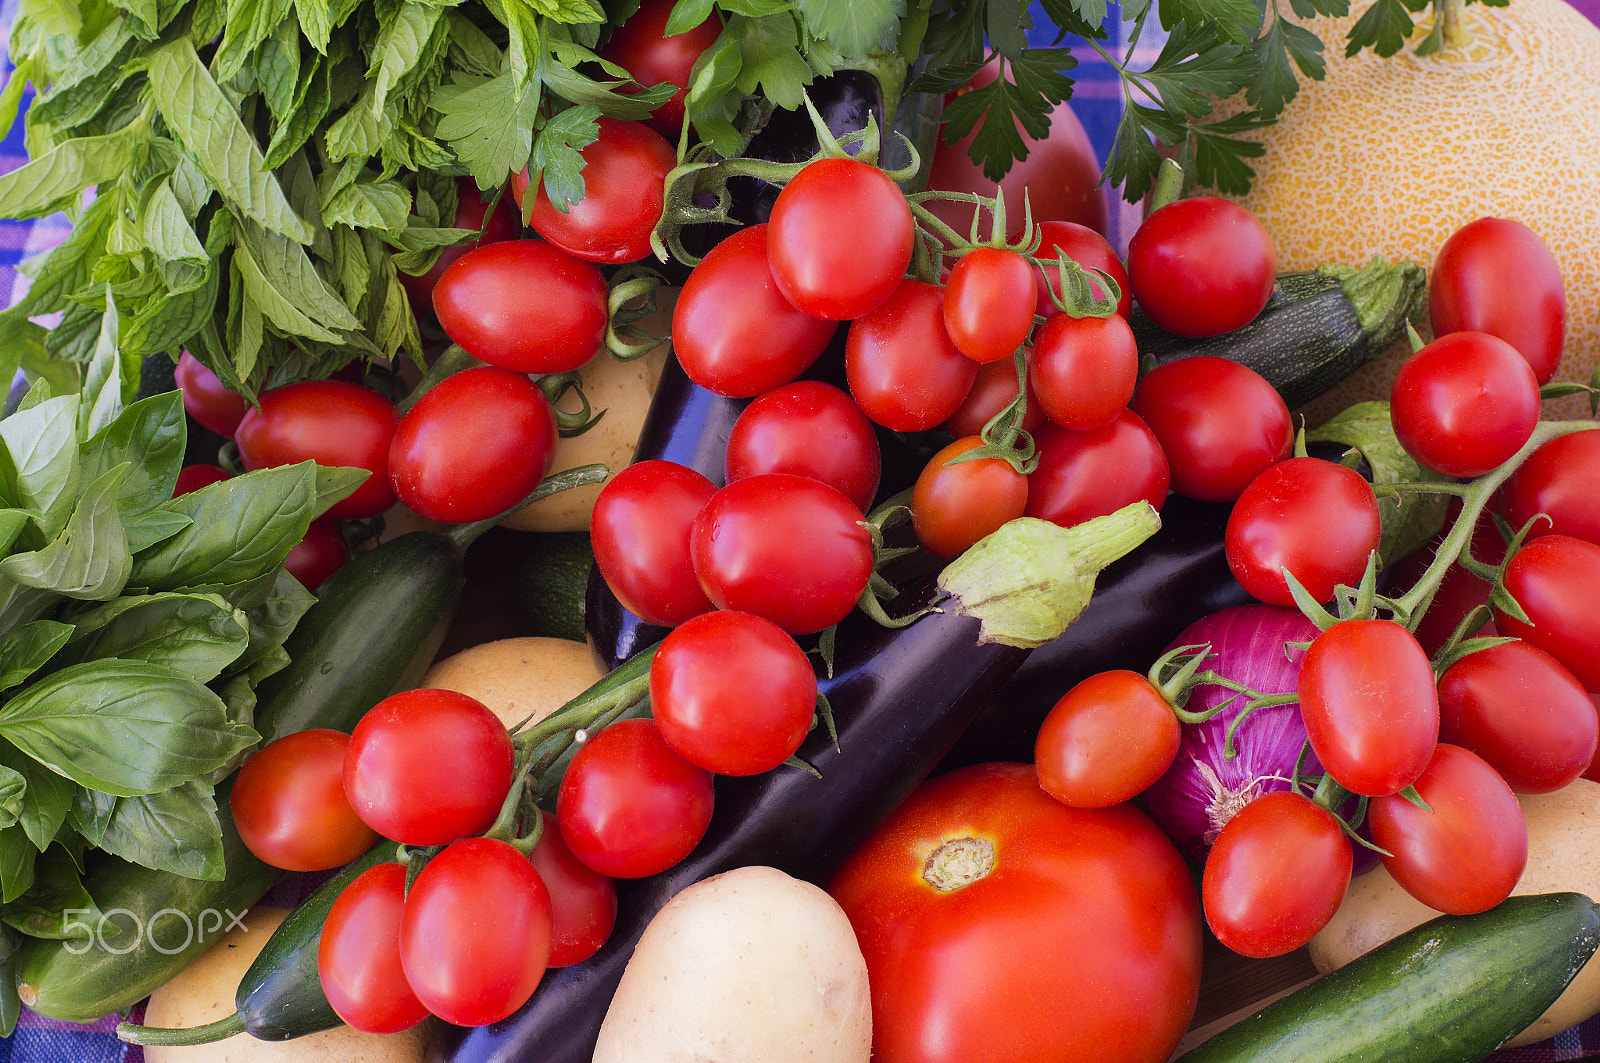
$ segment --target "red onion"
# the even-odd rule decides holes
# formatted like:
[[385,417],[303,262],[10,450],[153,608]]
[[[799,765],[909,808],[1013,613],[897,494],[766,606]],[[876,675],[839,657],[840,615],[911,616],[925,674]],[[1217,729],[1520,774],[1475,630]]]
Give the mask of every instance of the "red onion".
[[[1184,724],[1180,749],[1170,769],[1140,797],[1140,802],[1190,859],[1202,859],[1226,820],[1251,800],[1271,791],[1288,789],[1307,737],[1297,703],[1256,708],[1240,723],[1234,737],[1236,757],[1225,756],[1228,729],[1249,698],[1217,684],[1202,684],[1194,688],[1184,708],[1200,713],[1235,698],[1234,703],[1200,724]],[[1262,694],[1294,692],[1303,648],[1286,649],[1286,643],[1307,643],[1319,632],[1313,623],[1293,608],[1253,604],[1222,609],[1189,625],[1168,648],[1209,643],[1213,656],[1201,664],[1201,672],[1209,670]],[[1301,775],[1315,777],[1322,771],[1314,756],[1309,754]]]

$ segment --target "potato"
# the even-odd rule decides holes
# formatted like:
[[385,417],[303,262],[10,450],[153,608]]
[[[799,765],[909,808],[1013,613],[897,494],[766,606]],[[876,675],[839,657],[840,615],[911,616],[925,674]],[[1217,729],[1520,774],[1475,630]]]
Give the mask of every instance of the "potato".
[[599,680],[603,675],[587,643],[552,637],[514,637],[482,643],[435,662],[425,674],[418,686],[452,690],[475,698],[490,707],[510,729],[527,718],[542,719]]
[[[144,1018],[145,1025],[169,1028],[188,1028],[221,1019],[235,1010],[235,994],[241,977],[264,946],[268,938],[290,911],[286,908],[258,905],[245,914],[242,927],[234,927],[182,972],[151,995]],[[205,1045],[185,1047],[148,1046],[143,1049],[146,1063],[308,1063],[337,1060],[341,1063],[414,1063],[422,1059],[434,1025],[430,1020],[405,1032],[383,1035],[364,1033],[345,1026],[286,1041],[261,1041],[245,1033]]]
[[680,892],[657,913],[638,942],[601,1027],[593,1063],[741,1063],[807,1061],[822,1063],[866,1063],[871,1050],[871,1012],[865,963],[847,917],[826,892],[771,867],[739,868],[700,882]]
[[[1518,796],[1528,823],[1529,845],[1526,867],[1513,892],[1526,895],[1573,890],[1600,902],[1600,862],[1593,856],[1600,847],[1600,784],[1582,778],[1552,794]],[[1381,865],[1357,877],[1329,925],[1309,943],[1310,957],[1320,972],[1332,971],[1383,942],[1439,914],[1407,894]],[[1591,960],[1554,1004],[1526,1030],[1507,1044],[1514,1046],[1544,1040],[1600,1011],[1600,962]]]
[[[621,363],[603,350],[578,371],[592,414],[606,410],[600,421],[583,434],[558,440],[551,471],[557,472],[592,463],[604,464],[614,474],[631,463],[639,434],[671,346],[664,342],[640,358]],[[502,520],[501,525],[526,532],[588,531],[591,511],[602,484],[564,491],[512,513]],[[651,335],[669,336],[675,290],[659,289],[656,295],[658,310],[634,326]],[[558,404],[563,409],[577,413],[582,406],[570,392]]]

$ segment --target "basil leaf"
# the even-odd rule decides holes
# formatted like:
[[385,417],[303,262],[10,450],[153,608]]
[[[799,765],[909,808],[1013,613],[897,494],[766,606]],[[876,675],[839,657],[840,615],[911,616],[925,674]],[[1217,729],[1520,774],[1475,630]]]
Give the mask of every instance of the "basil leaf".
[[80,439],[87,440],[112,421],[122,410],[122,388],[117,341],[118,331],[118,316],[110,285],[105,288],[105,311],[102,317],[100,331],[93,355],[86,369],[82,390],[83,401],[80,405],[78,433]]
[[[132,518],[149,514],[171,498],[178,473],[182,466],[188,437],[181,392],[172,390],[132,403],[82,445],[82,477],[91,482],[111,468],[126,462],[132,465],[120,495],[121,510],[125,523]],[[130,532],[130,549],[136,552],[150,544],[145,541],[136,542]]]
[[233,664],[249,645],[250,631],[245,614],[217,595],[166,593],[123,597],[75,618],[78,628],[66,656],[72,663],[108,657],[162,664],[207,683]]
[[125,462],[101,475],[83,493],[63,531],[41,550],[11,555],[0,562],[0,574],[14,583],[85,600],[104,601],[119,595],[132,567],[132,560],[118,511],[117,498],[131,466]]
[[119,801],[99,844],[103,849],[133,863],[195,879],[217,881],[224,877],[225,867],[221,828],[211,783],[195,780],[163,791]]
[[124,797],[158,792],[210,772],[260,737],[230,721],[220,698],[201,683],[169,667],[151,663],[110,659],[71,665],[40,680],[0,706],[0,735],[31,757],[81,785]]
[[65,525],[77,498],[80,482],[80,460],[76,432],[78,397],[74,394],[51,398],[0,421],[0,439],[9,460],[0,463],[5,475],[5,489],[14,506],[37,514],[42,543],[54,538]]
[[113,795],[78,785],[74,790],[70,812],[72,822],[82,837],[90,844],[98,847],[121,799]]
[[72,782],[29,757],[9,743],[0,742],[0,763],[21,775],[27,782],[20,812],[20,823],[35,847],[42,851],[57,837],[71,809],[76,788]]
[[35,865],[39,852],[33,845],[21,825],[14,825],[0,830],[0,901],[8,905],[25,894],[33,884],[35,876]]
[[66,940],[69,911],[74,927],[81,926],[83,922],[98,923],[101,912],[83,885],[80,873],[68,851],[60,846],[50,846],[36,862],[34,884],[16,903],[6,905],[0,916],[7,925],[31,937],[58,940]]
[[0,828],[9,828],[19,822],[23,806],[23,797],[28,782],[22,774],[0,763]]
[[[317,599],[309,590],[285,570],[280,569],[267,599],[244,614],[249,630],[249,645],[233,664],[233,670],[250,667],[282,645],[304,614]],[[265,676],[257,675],[256,680]]]
[[20,684],[53,657],[72,635],[73,625],[41,619],[14,629],[0,639],[0,691]]

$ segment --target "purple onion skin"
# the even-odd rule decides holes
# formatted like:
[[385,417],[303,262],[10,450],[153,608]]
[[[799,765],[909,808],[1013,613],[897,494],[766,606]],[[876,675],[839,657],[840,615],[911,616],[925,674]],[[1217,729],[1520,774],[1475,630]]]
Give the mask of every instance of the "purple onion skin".
[[[1185,724],[1179,752],[1170,769],[1140,797],[1140,803],[1191,860],[1202,861],[1224,820],[1250,799],[1275,790],[1287,790],[1307,735],[1297,703],[1257,709],[1241,723],[1235,736],[1236,756],[1230,759],[1224,753],[1228,728],[1246,701],[1243,697],[1201,724]],[[1213,656],[1202,666],[1265,695],[1295,691],[1303,649],[1284,650],[1287,642],[1308,643],[1319,630],[1294,608],[1259,604],[1228,607],[1190,624],[1168,648],[1210,642]],[[1195,687],[1185,707],[1190,711],[1204,711],[1236,697],[1228,688],[1207,684]],[[1321,767],[1312,754],[1303,769],[1304,775],[1319,776]]]

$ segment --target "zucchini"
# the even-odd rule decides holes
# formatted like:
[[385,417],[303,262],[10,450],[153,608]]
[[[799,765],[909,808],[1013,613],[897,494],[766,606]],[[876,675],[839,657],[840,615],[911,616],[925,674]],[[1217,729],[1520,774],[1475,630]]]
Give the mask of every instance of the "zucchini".
[[1317,398],[1406,336],[1408,327],[1422,311],[1426,285],[1425,269],[1411,261],[1391,263],[1379,255],[1359,269],[1330,263],[1314,270],[1279,272],[1271,297],[1255,321],[1233,332],[1198,339],[1179,336],[1159,328],[1136,306],[1130,320],[1144,368],[1195,355],[1218,355],[1251,367],[1273,384],[1291,409]]
[[[259,684],[253,725],[265,741],[299,730],[321,726],[350,731],[369,708],[390,694],[415,684],[431,661],[451,621],[464,584],[462,547],[449,535],[423,531],[406,534],[357,556],[324,583],[319,600],[306,612],[283,647],[293,662]],[[176,974],[228,929],[232,917],[258,902],[283,873],[255,858],[239,838],[228,811],[231,778],[216,790],[217,814],[222,825],[226,874],[222,880],[201,881],[143,867],[108,856],[93,865],[83,884],[102,912],[125,911],[117,923],[135,928],[131,936],[95,937],[88,948],[82,935],[63,940],[29,939],[20,950],[17,981],[23,1002],[42,1016],[88,1023],[131,1006]],[[149,931],[153,920],[159,922],[160,934]]]
[[1407,1063],[1467,1063],[1480,1059],[1525,1029],[1552,1004],[1600,945],[1600,914],[1591,899],[1576,893],[1512,896],[1487,912],[1466,916],[1440,916],[1397,937],[1361,957],[1282,998],[1185,1054],[1177,1063],[1359,1063],[1403,1060]]

